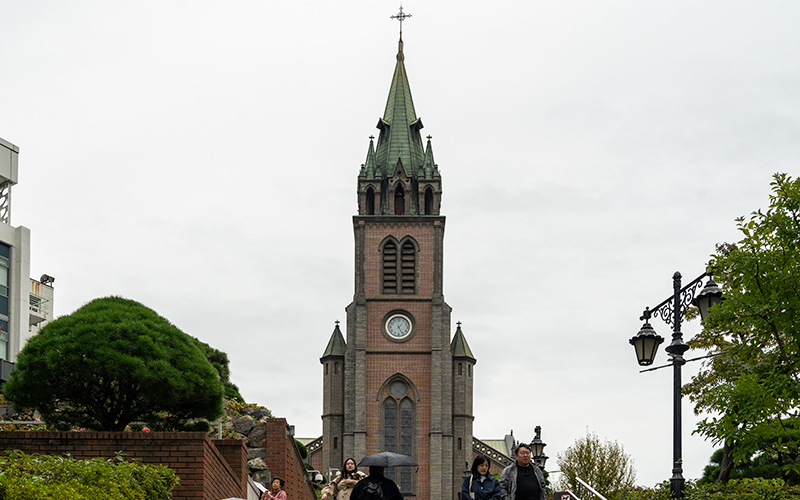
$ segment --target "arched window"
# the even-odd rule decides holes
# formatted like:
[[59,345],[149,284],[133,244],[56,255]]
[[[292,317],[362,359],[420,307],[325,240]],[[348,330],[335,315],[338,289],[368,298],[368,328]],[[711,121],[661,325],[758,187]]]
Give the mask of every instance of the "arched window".
[[[396,379],[388,385],[388,393],[383,401],[383,451],[389,451],[414,456],[414,437],[415,425],[414,404],[409,396],[409,386],[402,379]],[[411,496],[413,492],[413,477],[414,467],[395,467],[386,469],[386,476],[396,482],[403,496]]]
[[433,215],[433,190],[430,186],[425,189],[424,200],[424,215]]
[[375,194],[374,190],[371,186],[367,188],[366,195],[366,215],[375,215]]
[[404,188],[402,184],[398,184],[397,188],[395,189],[394,204],[394,215],[403,215],[405,208],[405,192]]
[[392,294],[397,293],[397,246],[393,241],[389,241],[384,244],[382,256],[383,261],[382,286],[384,294]]

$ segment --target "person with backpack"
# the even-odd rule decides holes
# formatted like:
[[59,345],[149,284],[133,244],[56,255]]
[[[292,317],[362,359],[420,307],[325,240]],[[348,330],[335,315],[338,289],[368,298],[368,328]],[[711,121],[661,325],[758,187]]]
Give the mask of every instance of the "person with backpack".
[[366,478],[359,481],[353,488],[351,495],[350,500],[404,500],[395,482],[384,476],[384,467],[376,466],[369,466],[369,474]]
[[479,454],[473,461],[470,474],[464,479],[461,494],[461,500],[501,500],[501,489],[498,480],[489,473],[490,465],[489,459],[485,455]]

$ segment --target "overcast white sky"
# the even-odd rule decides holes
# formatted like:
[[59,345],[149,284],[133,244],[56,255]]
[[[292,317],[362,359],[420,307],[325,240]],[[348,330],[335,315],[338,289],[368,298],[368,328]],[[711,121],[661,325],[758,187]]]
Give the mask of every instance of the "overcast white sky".
[[[445,244],[445,295],[476,356],[475,435],[496,439],[513,429],[516,438],[528,441],[539,424],[553,470],[557,455],[588,430],[621,443],[634,459],[640,485],[653,485],[671,474],[671,371],[640,374],[628,339],[639,331],[641,310],[671,295],[673,271],[680,270],[688,281],[701,273],[716,243],[738,239],[733,219],[767,204],[772,173],[796,173],[800,147],[799,3],[792,1],[647,1],[406,1],[404,9],[413,16],[404,25],[406,63],[418,116],[423,118],[443,176],[443,213],[448,217]],[[119,295],[145,303],[188,333],[229,354],[233,380],[248,401],[263,404],[296,426],[298,437],[321,434],[321,366],[318,359],[353,293],[353,241],[351,217],[356,211],[356,177],[386,98],[395,62],[398,2],[383,0],[338,2],[0,1],[0,136],[20,147],[19,183],[12,192],[12,223],[32,229],[31,274],[56,276],[55,314],[68,314],[96,296]],[[686,478],[699,478],[714,447],[692,432],[695,419],[685,400],[684,458]],[[670,327],[655,319],[655,329],[667,338]],[[686,339],[698,330],[697,323],[684,327]]]

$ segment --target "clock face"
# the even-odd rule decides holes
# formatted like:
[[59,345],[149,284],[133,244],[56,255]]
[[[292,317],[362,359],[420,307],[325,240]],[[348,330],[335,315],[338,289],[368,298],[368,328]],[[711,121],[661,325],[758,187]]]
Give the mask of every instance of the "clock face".
[[388,334],[397,339],[405,338],[411,332],[412,326],[410,319],[402,314],[394,314],[387,319],[385,327]]

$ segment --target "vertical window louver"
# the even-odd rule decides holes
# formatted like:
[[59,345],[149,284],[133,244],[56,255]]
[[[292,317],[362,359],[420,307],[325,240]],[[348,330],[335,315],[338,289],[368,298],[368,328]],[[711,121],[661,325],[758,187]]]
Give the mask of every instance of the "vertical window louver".
[[410,241],[405,241],[402,246],[401,257],[401,293],[406,294],[414,294],[416,291],[416,250],[414,246]]
[[388,241],[383,248],[383,294],[392,294],[397,293],[398,277],[398,264],[397,245],[392,241]]

